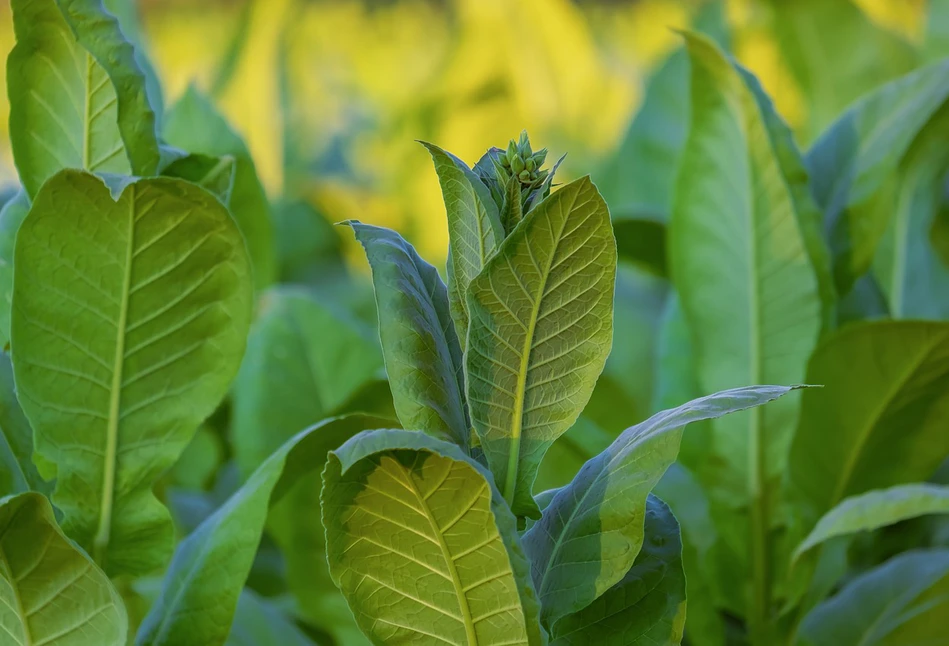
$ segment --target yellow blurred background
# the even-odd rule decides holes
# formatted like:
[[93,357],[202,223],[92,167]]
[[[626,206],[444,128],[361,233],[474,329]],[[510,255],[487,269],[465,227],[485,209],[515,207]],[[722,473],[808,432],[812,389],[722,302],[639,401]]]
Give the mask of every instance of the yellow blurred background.
[[[427,154],[414,140],[431,140],[473,164],[489,145],[501,145],[526,127],[536,147],[549,146],[553,160],[568,151],[560,180],[587,172],[615,152],[642,99],[644,79],[679,43],[673,28],[686,28],[702,0],[253,0],[239,1],[181,0],[106,1],[128,30],[137,32],[161,79],[168,106],[193,82],[211,95],[249,145],[262,180],[272,199],[285,194],[307,200],[333,221],[355,218],[400,229],[418,245],[421,253],[435,262],[445,256],[447,236],[439,188]],[[808,105],[785,62],[774,34],[774,0],[728,0],[725,7],[735,57],[759,75],[782,115],[796,128],[808,123]],[[853,0],[873,24],[913,44],[922,42],[927,0]],[[5,100],[0,107],[0,182],[16,182],[6,129],[9,106]],[[0,44],[7,53],[14,45],[9,6],[0,8]]]

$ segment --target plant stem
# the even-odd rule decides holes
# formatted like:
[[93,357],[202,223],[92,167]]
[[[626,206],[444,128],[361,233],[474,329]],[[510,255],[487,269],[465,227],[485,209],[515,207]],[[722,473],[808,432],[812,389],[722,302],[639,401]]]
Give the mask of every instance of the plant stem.
[[750,515],[752,586],[749,619],[749,628],[751,643],[755,646],[771,646],[770,638],[771,588],[771,559],[769,539],[770,522],[768,504],[768,494],[766,464],[766,448],[761,435],[761,411],[755,410],[752,414],[749,451],[750,455],[749,486],[751,497]]

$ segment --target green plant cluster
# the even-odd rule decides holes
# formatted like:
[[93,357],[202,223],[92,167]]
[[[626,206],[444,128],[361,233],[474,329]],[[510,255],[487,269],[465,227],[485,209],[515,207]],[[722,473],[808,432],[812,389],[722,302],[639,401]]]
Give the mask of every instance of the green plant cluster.
[[[852,646],[949,643],[949,540],[938,516],[949,511],[949,322],[949,260],[945,253],[949,62],[938,61],[884,84],[847,109],[803,153],[755,77],[728,57],[726,39],[683,33],[684,45],[651,80],[648,98],[615,159],[594,174],[558,186],[525,132],[505,149],[491,147],[474,166],[427,142],[444,200],[450,251],[442,273],[395,231],[352,220],[335,230],[302,202],[269,203],[244,142],[194,87],[167,110],[148,62],[97,0],[12,0],[17,45],[8,58],[11,142],[21,183],[0,209],[0,631],[3,646],[164,646],[362,644]],[[653,403],[637,406],[635,377],[654,368],[632,345],[653,330],[657,347]],[[338,231],[361,244],[371,269],[371,288],[346,271]],[[648,181],[629,172],[649,158]],[[661,296],[644,305],[655,283]]]

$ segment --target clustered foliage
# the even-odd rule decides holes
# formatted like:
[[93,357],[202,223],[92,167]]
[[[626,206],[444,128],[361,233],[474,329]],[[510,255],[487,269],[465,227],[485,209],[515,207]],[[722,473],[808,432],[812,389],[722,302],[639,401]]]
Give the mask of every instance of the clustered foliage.
[[[949,488],[929,480],[949,455],[949,324],[937,321],[948,310],[949,268],[935,241],[949,159],[944,145],[949,112],[949,61],[938,62],[883,86],[851,107],[803,155],[755,78],[703,35],[684,33],[685,47],[653,82],[691,105],[686,137],[669,136],[666,176],[678,178],[649,214],[618,199],[614,215],[589,176],[556,187],[545,149],[534,152],[526,132],[503,148],[490,148],[474,166],[427,142],[444,199],[450,237],[446,281],[394,230],[348,221],[372,268],[374,315],[340,293],[357,289],[326,250],[291,253],[307,213],[272,210],[242,141],[195,88],[166,112],[149,66],[97,0],[12,0],[17,43],[8,61],[12,146],[22,186],[0,213],[0,478],[0,643],[22,646],[190,646],[264,644],[541,644],[843,645],[945,643],[949,548],[923,516],[949,511]],[[597,414],[596,392],[611,387],[627,329],[614,330],[625,288],[619,268],[636,265],[672,280],[661,329],[659,412],[619,433],[598,426],[629,413],[617,400]],[[605,193],[614,195],[622,158],[603,172]],[[536,490],[543,469],[561,479],[550,491]],[[880,530],[904,522],[903,544]],[[295,600],[290,611],[273,600],[285,592]],[[677,84],[686,63],[690,84]]]

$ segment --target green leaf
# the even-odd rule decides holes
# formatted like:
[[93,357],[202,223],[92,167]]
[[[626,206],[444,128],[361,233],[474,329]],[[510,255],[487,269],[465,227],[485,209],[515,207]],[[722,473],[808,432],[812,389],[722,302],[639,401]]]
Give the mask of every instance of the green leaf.
[[613,225],[619,259],[630,263],[648,273],[661,277],[667,277],[667,229],[664,224],[652,220],[635,218],[614,218]]
[[538,606],[529,581],[527,564],[518,542],[515,521],[486,470],[455,446],[418,432],[386,430],[360,434],[332,453],[324,473],[322,500],[330,572],[347,599],[360,627],[375,644],[424,643],[477,644],[485,646],[508,644],[542,644],[546,642],[537,618]]
[[793,556],[794,561],[808,550],[832,538],[875,529],[920,516],[941,513],[949,513],[949,487],[922,483],[904,485],[872,491],[845,499],[822,517],[808,536],[796,549]]
[[165,115],[163,134],[169,144],[193,153],[216,157],[230,156],[235,160],[234,176],[230,202],[230,211],[244,236],[253,265],[255,286],[260,289],[270,284],[275,277],[276,267],[274,234],[270,206],[265,191],[257,176],[255,165],[245,144],[207,98],[191,85],[183,96]]
[[488,188],[465,163],[453,155],[432,144],[421,142],[431,154],[440,183],[446,208],[449,236],[449,258],[448,287],[450,311],[455,324],[456,333],[464,350],[468,329],[468,310],[466,295],[470,282],[476,277],[504,239],[504,233],[497,207]]
[[648,494],[676,458],[683,429],[688,423],[718,417],[764,404],[787,394],[794,388],[777,386],[755,386],[726,391],[695,400],[675,409],[664,411],[625,431],[603,452],[586,463],[571,484],[559,490],[540,518],[524,536],[524,547],[531,561],[532,577],[542,603],[542,617],[546,627],[555,627],[557,621],[588,606],[626,575],[643,543],[643,520]]
[[4,643],[13,646],[85,646],[92,637],[96,646],[125,646],[127,629],[126,612],[121,599],[105,574],[81,551],[75,547],[57,526],[50,503],[39,493],[25,493],[17,496],[0,498],[0,600],[5,608],[0,614],[0,631]]
[[0,496],[31,491],[49,493],[52,487],[42,479],[32,461],[33,449],[33,439],[32,430],[21,408],[16,395],[12,365],[8,355],[0,353]]
[[250,268],[240,233],[220,202],[196,186],[175,178],[122,179],[115,198],[102,180],[85,172],[66,170],[47,181],[17,235],[12,325],[13,362],[20,401],[34,430],[36,452],[59,471],[53,501],[64,513],[63,529],[111,575],[147,573],[164,565],[172,547],[172,527],[166,510],[150,490],[156,479],[176,461],[200,422],[215,409],[240,365],[251,314]]
[[468,298],[471,317],[466,358],[466,371],[471,418],[498,486],[516,516],[539,516],[531,491],[540,461],[552,443],[572,426],[591,396],[597,378],[602,371],[612,343],[613,295],[616,271],[616,250],[607,206],[588,177],[565,185],[529,212],[470,286]]
[[286,616],[273,604],[249,589],[245,589],[239,596],[234,623],[224,646],[263,646],[269,644],[284,646],[312,646],[313,642],[296,627],[290,618]]
[[199,427],[177,461],[167,473],[167,482],[173,486],[195,491],[203,491],[213,480],[215,474],[221,465],[224,451],[222,439],[206,424]]
[[10,318],[12,307],[14,246],[17,232],[30,209],[29,198],[25,191],[21,190],[0,209],[0,345],[5,346],[10,342]]
[[463,447],[468,446],[470,434],[464,394],[463,356],[452,320],[447,290],[436,269],[419,257],[414,248],[395,231],[351,221],[346,223],[353,228],[357,239],[364,248],[371,267],[383,353],[396,411],[403,428],[423,431],[439,438],[450,440]]
[[920,58],[909,42],[873,22],[850,0],[770,0],[773,13],[773,26],[783,57],[800,87],[801,94],[806,104],[807,123],[803,129],[803,141],[810,142],[856,100],[881,84],[913,69]]
[[235,456],[243,474],[249,474],[295,434],[329,416],[340,413],[347,400],[384,368],[381,353],[372,329],[343,312],[297,288],[279,287],[267,291],[261,297],[258,316],[251,329],[246,354],[233,389],[233,412],[231,436]]
[[942,132],[949,91],[949,60],[945,60],[914,72],[891,82],[860,100],[830,126],[808,152],[806,160],[816,201],[825,213],[825,233],[830,244],[835,282],[840,293],[845,295],[857,279],[869,270],[881,239],[896,211],[903,211],[899,218],[904,223],[918,187],[912,175],[926,168],[913,169],[908,176],[905,164],[921,154],[929,142],[930,124]]
[[686,615],[686,581],[682,563],[682,547],[677,520],[667,505],[651,494],[646,503],[644,526],[645,542],[631,568],[620,581],[584,609],[565,617],[557,623],[551,641],[552,646],[588,645],[592,643],[604,646],[641,646],[672,645],[681,643]]
[[64,168],[79,168],[97,172],[150,175],[155,173],[159,160],[155,115],[148,102],[145,77],[135,60],[134,48],[124,38],[116,20],[95,0],[13,0],[12,5],[17,44],[8,58],[8,89],[11,106],[10,122],[11,144],[20,177],[28,194],[33,198],[46,180]]
[[880,566],[852,580],[834,597],[821,604],[807,616],[801,627],[799,645],[804,646],[903,646],[944,643],[946,635],[946,614],[949,610],[949,550],[920,551],[905,552]]
[[228,635],[240,594],[249,573],[262,536],[269,506],[276,503],[303,477],[322,468],[328,452],[359,431],[387,422],[356,415],[327,420],[294,436],[255,471],[246,483],[184,540],[179,544],[163,582],[160,594],[140,627],[135,643],[139,646],[212,646],[224,643]]
[[161,171],[164,176],[175,177],[187,180],[200,186],[217,197],[224,204],[230,206],[236,171],[236,162],[231,155],[213,156],[198,154],[189,154],[172,162]]
[[813,354],[807,373],[808,383],[821,384],[825,387],[806,391],[803,396],[800,423],[791,449],[788,474],[809,521],[804,530],[809,530],[817,519],[847,497],[871,490],[930,478],[949,451],[949,437],[944,430],[949,409],[949,324],[882,321],[849,325],[823,342]]

